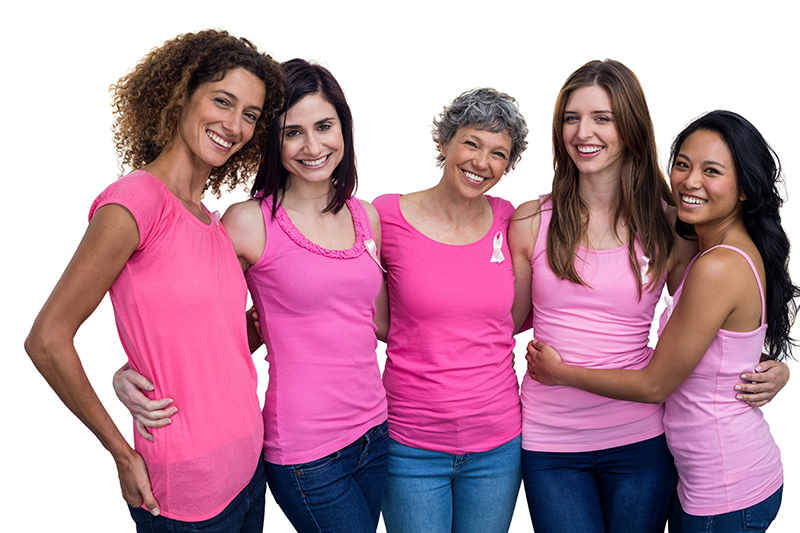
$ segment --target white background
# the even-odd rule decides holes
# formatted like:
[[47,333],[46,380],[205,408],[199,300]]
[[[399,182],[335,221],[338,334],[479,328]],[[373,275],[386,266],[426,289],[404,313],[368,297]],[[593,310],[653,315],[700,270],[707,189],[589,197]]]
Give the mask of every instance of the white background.
[[[552,174],[550,125],[556,93],[568,75],[590,59],[619,59],[637,73],[648,97],[663,165],[672,139],[688,121],[705,111],[727,107],[754,122],[782,158],[790,199],[784,210],[784,224],[795,243],[800,242],[797,138],[798,48],[796,11],[782,0],[708,2],[676,0],[654,4],[646,2],[506,2],[502,1],[422,2],[231,2],[225,1],[31,2],[4,8],[1,102],[4,120],[0,132],[6,240],[1,264],[3,316],[0,326],[6,385],[1,387],[2,429],[0,471],[8,531],[134,531],[134,527],[121,497],[112,460],[91,433],[64,407],[30,363],[21,346],[33,320],[84,233],[90,201],[118,174],[110,130],[111,114],[108,88],[149,50],[180,33],[214,27],[247,37],[280,61],[301,57],[328,65],[345,90],[354,115],[360,182],[357,196],[369,200],[384,192],[410,192],[434,185],[440,176],[429,131],[432,117],[460,92],[478,86],[492,86],[516,97],[531,129],[522,163],[491,192],[518,204],[548,191]],[[117,423],[128,436],[132,433],[129,418],[113,396],[110,375],[125,361],[107,298],[80,330],[75,341],[89,377]],[[783,507],[771,532],[796,531],[800,518],[800,470],[792,427],[799,386],[793,382],[764,410],[783,455],[786,478]],[[266,531],[291,531],[287,521],[268,495]],[[511,531],[532,530],[522,492]],[[221,210],[246,196],[240,192],[207,199],[208,208]],[[261,350],[255,357],[264,388],[267,370]],[[522,371],[524,338],[518,339],[517,368]],[[796,260],[793,277],[800,281]]]

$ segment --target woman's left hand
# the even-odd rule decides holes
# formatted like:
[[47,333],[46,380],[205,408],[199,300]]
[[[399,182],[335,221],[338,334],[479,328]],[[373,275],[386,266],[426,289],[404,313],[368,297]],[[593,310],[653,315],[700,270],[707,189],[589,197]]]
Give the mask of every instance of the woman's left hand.
[[540,341],[534,339],[528,343],[526,356],[528,373],[531,378],[545,385],[550,386],[559,384],[555,378],[555,373],[559,365],[563,365],[563,361],[559,353],[553,348]]
[[741,379],[746,382],[735,385],[736,399],[743,401],[754,407],[759,407],[769,403],[788,382],[790,375],[789,366],[772,360],[767,360],[762,362],[755,368],[755,372],[742,374]]

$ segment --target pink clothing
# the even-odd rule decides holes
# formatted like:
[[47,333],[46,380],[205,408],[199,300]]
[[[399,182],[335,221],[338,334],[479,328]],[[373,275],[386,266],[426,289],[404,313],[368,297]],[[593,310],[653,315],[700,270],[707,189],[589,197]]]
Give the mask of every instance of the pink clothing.
[[144,171],[137,171],[114,182],[92,204],[89,219],[106,204],[120,204],[134,216],[139,232],[139,245],[109,290],[119,333],[131,367],[153,380],[155,390],[147,395],[152,398],[172,397],[179,410],[167,427],[150,429],[155,441],[149,442],[134,431],[135,448],[146,461],[153,492],[164,516],[181,521],[201,521],[217,516],[250,481],[258,463],[263,432],[257,393],[257,376],[248,347],[245,316],[247,298],[246,285],[234,249],[217,216],[207,226],[190,213],[159,179]]
[[[532,272],[533,329],[535,338],[557,349],[566,363],[589,368],[616,368],[639,369],[646,366],[652,355],[652,349],[648,347],[650,327],[666,278],[661,280],[649,291],[642,287],[642,297],[639,301],[635,274],[631,271],[627,245],[609,250],[590,250],[580,247],[575,263],[586,285],[558,279],[549,267],[546,250],[547,234],[552,213],[548,195],[539,198],[542,206],[540,226],[531,262]],[[523,422],[522,445],[524,450],[550,452],[582,452],[605,449],[635,443],[660,435],[664,431],[662,423],[663,406],[637,403],[605,398],[576,388],[541,385],[526,374],[522,382],[521,393]],[[637,243],[636,248],[639,258],[645,257]]]
[[271,197],[260,203],[266,226],[266,246],[260,258],[245,274],[252,297],[260,316],[269,365],[269,382],[263,411],[264,425],[264,458],[271,463],[283,465],[305,463],[328,455],[354,442],[369,429],[384,422],[387,416],[386,402],[376,355],[377,342],[374,322],[375,304],[383,278],[377,259],[371,256],[365,244],[373,239],[368,216],[360,201],[352,197],[345,203],[353,218],[356,237],[353,247],[345,250],[327,250],[307,240],[293,224],[284,208],[280,205],[273,220]]
[[[760,360],[766,332],[763,289],[752,261],[743,251],[733,247],[720,245],[739,253],[748,261],[756,278],[762,298],[762,324],[758,329],[748,332],[719,331],[695,370],[666,401],[664,419],[667,441],[679,474],[678,493],[683,509],[689,514],[700,516],[716,515],[746,508],[761,502],[775,492],[783,484],[783,473],[779,450],[760,409],[735,399],[733,392],[742,372],[751,372]],[[674,297],[674,304],[678,303],[683,287],[683,280]],[[687,268],[684,280],[699,254]],[[661,320],[662,331],[666,320]]]
[[399,195],[383,195],[373,202],[382,220],[382,255],[388,274],[388,287],[391,316],[384,380],[389,408],[390,437],[407,446],[456,454],[487,451],[517,438],[521,429],[517,378],[513,369],[514,326],[511,311],[514,294],[514,278],[506,236],[514,208],[508,201],[487,196],[495,215],[491,230],[477,242],[466,245],[449,245],[434,241],[418,231],[404,219],[399,206]]

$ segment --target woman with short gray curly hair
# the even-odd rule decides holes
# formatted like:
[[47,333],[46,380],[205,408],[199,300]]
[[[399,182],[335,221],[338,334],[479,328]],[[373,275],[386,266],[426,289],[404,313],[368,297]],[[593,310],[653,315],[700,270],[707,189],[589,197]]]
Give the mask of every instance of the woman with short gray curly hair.
[[434,122],[433,138],[438,149],[437,161],[444,171],[437,186],[407,195],[383,195],[373,202],[381,217],[382,235],[381,255],[387,272],[390,318],[384,379],[389,411],[390,457],[383,511],[387,531],[507,531],[520,487],[521,420],[517,380],[513,369],[514,325],[511,313],[514,296],[514,278],[506,236],[514,208],[509,202],[486,194],[518,161],[526,146],[527,127],[514,99],[491,88],[478,88],[464,93],[447,106]]

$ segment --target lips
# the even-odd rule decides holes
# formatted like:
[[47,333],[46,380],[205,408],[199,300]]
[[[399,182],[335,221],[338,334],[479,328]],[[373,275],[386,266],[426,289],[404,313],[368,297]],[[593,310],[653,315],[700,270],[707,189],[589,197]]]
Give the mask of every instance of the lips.
[[329,154],[314,160],[298,160],[303,166],[310,167],[315,167],[320,165],[324,163],[330,156]]
[[601,151],[603,148],[602,146],[592,145],[576,145],[575,147],[580,154],[585,155],[593,155]]
[[466,177],[471,180],[479,183],[484,181],[489,178],[480,176],[462,169],[462,171]]
[[689,195],[681,194],[680,197],[682,202],[687,204],[694,205],[701,205],[707,203],[707,200],[699,197]]
[[226,149],[230,149],[234,143],[231,141],[229,141],[223,138],[211,130],[207,130],[206,133],[209,138],[216,144]]

